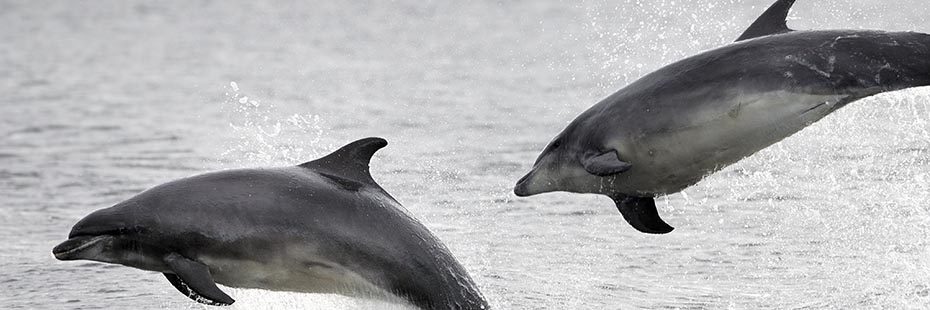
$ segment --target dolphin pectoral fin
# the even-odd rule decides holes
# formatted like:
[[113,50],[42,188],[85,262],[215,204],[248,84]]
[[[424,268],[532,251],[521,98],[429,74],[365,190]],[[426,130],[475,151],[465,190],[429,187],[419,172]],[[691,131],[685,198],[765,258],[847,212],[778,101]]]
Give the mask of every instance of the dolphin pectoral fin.
[[651,197],[638,197],[632,196],[620,195],[618,196],[611,196],[620,212],[624,218],[629,224],[640,232],[652,234],[663,234],[671,232],[674,228],[669,225],[661,219],[657,212],[654,199]]
[[[187,296],[191,299],[200,303],[213,306],[226,306],[230,305],[235,301],[226,295],[229,301],[228,303],[218,301],[218,299],[213,299],[200,294],[178,276],[176,274],[164,273],[165,276],[170,283],[183,294]],[[217,288],[217,291],[225,296],[225,294]]]
[[175,273],[164,273],[165,276],[174,287],[194,301],[205,304],[215,306],[227,306],[232,304],[236,301],[226,294],[218,288],[211,275],[207,266],[201,263],[186,258],[176,253],[172,253],[165,257],[165,262],[171,269]]
[[630,169],[632,166],[631,164],[620,160],[615,151],[610,151],[605,153],[587,158],[582,163],[587,172],[599,176],[608,176],[624,172]]
[[787,27],[786,21],[788,13],[796,0],[777,0],[774,4],[767,9],[764,13],[753,22],[750,26],[736,41],[737,42],[758,37],[788,32],[793,31]]

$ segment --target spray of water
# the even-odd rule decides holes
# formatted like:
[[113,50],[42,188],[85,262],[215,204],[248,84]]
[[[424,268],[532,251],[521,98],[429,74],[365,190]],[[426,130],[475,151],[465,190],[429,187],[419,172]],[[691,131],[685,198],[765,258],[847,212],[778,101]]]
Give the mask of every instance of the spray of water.
[[226,165],[234,167],[251,166],[274,166],[298,164],[320,156],[322,152],[332,149],[331,145],[321,143],[326,131],[324,121],[316,114],[285,114],[272,103],[263,101],[255,96],[250,96],[234,81],[227,86],[226,99],[221,106],[234,137],[226,144],[225,149],[220,155]]
[[[227,289],[237,298],[237,302],[232,305],[230,309],[268,310],[279,309],[373,309],[398,310],[412,310],[417,308],[401,302],[393,303],[372,299],[353,298],[331,294],[308,294],[285,292],[280,292],[252,289]],[[204,306],[206,310],[214,307]]]

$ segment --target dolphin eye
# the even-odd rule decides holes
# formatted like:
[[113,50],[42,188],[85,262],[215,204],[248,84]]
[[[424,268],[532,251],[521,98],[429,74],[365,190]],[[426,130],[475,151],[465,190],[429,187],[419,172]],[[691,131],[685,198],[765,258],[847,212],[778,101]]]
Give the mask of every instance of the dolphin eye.
[[561,140],[555,140],[550,147],[550,149],[554,149],[558,148],[561,144]]

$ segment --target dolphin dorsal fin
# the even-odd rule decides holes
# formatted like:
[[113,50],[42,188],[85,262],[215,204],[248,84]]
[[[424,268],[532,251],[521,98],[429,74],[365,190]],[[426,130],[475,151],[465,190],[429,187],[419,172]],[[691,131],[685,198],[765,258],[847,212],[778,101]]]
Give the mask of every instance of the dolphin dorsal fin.
[[329,176],[336,176],[368,184],[376,184],[370,174],[369,165],[371,158],[376,151],[386,146],[387,142],[385,139],[374,137],[359,140],[348,144],[330,154],[318,159],[298,165],[301,167],[314,170]]
[[764,13],[753,22],[750,26],[736,41],[737,42],[758,37],[783,33],[793,31],[787,27],[786,21],[787,16],[795,0],[777,0],[774,4],[767,9]]

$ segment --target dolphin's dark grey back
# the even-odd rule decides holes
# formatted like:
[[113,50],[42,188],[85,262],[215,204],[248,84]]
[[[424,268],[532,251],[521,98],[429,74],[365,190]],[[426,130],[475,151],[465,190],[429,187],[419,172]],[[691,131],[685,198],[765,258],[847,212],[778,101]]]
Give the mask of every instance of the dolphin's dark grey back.
[[[789,33],[760,38],[723,48],[716,53],[699,56],[695,60],[703,58],[713,62],[739,59],[743,65],[739,68],[725,68],[730,70],[720,70],[725,74],[737,74],[739,79],[754,86],[756,90],[793,89],[816,94],[853,94],[857,99],[882,92],[930,84],[930,35],[911,32],[849,31],[797,31]],[[728,64],[720,63],[722,67]]]
[[[807,49],[799,49],[795,55],[785,55],[785,59],[811,69],[807,74],[823,81],[827,89],[833,87],[835,92],[823,91],[813,93],[839,94],[856,88],[844,102],[848,103],[881,92],[926,85],[930,75],[930,36],[915,32],[893,33],[874,31],[812,31],[795,37],[787,36],[781,39],[792,39],[796,41],[809,40]],[[743,32],[736,42],[750,39],[781,34],[795,31],[787,27],[786,17],[796,0],[777,0]],[[824,35],[833,37],[832,41],[819,41]],[[784,74],[794,76],[798,73],[787,69]],[[802,77],[798,81],[807,82],[812,79]],[[778,46],[762,43],[765,48]],[[871,79],[863,79],[862,76],[875,76]],[[783,40],[771,39],[777,42],[790,43]]]
[[[657,112],[666,109],[686,110],[695,103],[694,98],[713,100],[732,95],[725,90],[737,88],[745,92],[787,91],[823,95],[846,95],[847,99],[835,107],[863,98],[883,92],[921,86],[930,85],[930,35],[912,32],[845,31],[797,31],[747,40],[693,56],[667,66],[647,75],[599,103],[601,109],[652,109]],[[665,100],[657,101],[655,94],[662,94]],[[650,120],[643,120],[646,127]]]

